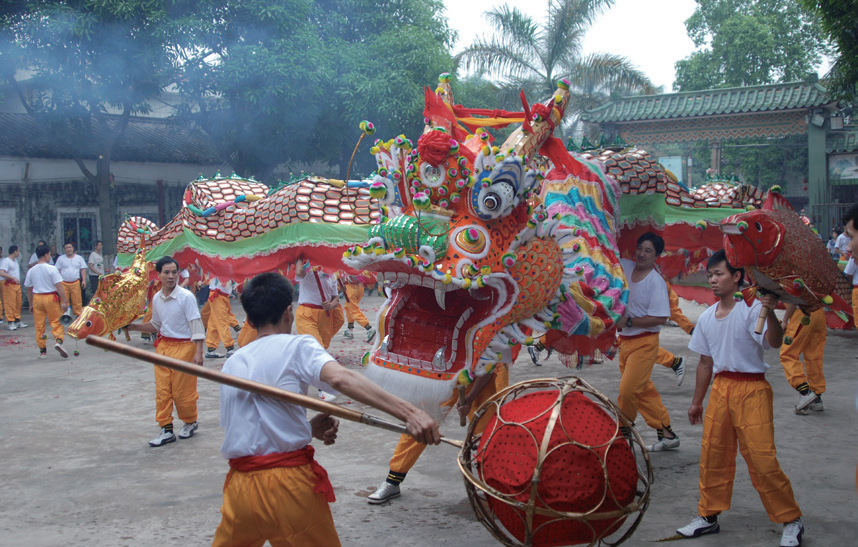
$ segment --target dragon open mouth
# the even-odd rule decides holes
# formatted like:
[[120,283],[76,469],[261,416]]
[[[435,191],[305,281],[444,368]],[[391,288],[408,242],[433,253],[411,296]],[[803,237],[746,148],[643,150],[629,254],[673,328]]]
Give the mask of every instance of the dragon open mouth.
[[454,284],[445,285],[443,282],[398,262],[384,261],[373,265],[375,271],[382,271],[391,295],[381,311],[380,343],[371,354],[372,361],[377,365],[417,375],[448,379],[470,365],[473,359],[474,344],[469,343],[479,331],[511,307],[515,292],[512,280],[503,275],[490,278],[484,287],[464,289]]

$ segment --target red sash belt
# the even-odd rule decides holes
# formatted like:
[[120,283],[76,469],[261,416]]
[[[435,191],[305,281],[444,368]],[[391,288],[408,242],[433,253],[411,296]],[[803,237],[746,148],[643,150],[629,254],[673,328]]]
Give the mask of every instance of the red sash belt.
[[13,280],[5,279],[5,284],[10,285],[19,285],[19,283],[17,281]]
[[191,342],[190,339],[179,338],[175,338],[163,336],[159,332],[152,346],[157,348],[161,341],[177,343]]
[[229,294],[226,293],[218,289],[214,289],[209,292],[211,293],[210,294],[208,300],[212,301],[220,295],[221,296],[225,296],[223,297],[229,298]]
[[316,482],[314,486],[314,492],[323,494],[329,503],[335,502],[335,495],[326,470],[314,459],[314,449],[310,444],[301,449],[291,452],[277,453],[259,456],[246,456],[238,458],[229,459],[229,465],[231,469],[241,472],[248,472],[283,467],[295,467],[310,464],[313,471],[316,476]]
[[658,335],[659,332],[644,331],[635,335],[628,336],[620,335],[618,337],[620,341],[627,341],[645,337],[653,335]]
[[55,290],[54,292],[44,293],[33,293],[36,295],[53,295],[53,301],[56,302],[60,302],[60,299],[58,294]]
[[765,373],[746,373],[730,371],[724,371],[716,373],[716,377],[721,376],[727,379],[738,381],[752,381],[765,380]]
[[300,306],[304,306],[308,308],[321,310],[325,309],[320,305],[313,304],[307,303],[302,303],[298,305]]

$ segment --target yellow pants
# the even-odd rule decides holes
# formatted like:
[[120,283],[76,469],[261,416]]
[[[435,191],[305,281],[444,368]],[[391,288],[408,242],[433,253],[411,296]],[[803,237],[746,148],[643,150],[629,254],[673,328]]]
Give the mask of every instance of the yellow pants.
[[82,311],[82,304],[81,287],[79,281],[71,282],[64,282],[63,280],[62,285],[64,289],[69,303],[75,316],[79,316]]
[[[201,319],[204,326],[208,327],[208,322],[211,316],[211,306],[210,301],[207,300],[205,304],[201,310]],[[231,310],[231,305],[229,311],[229,326],[234,327],[240,325],[237,319]]]
[[853,320],[853,324],[858,328],[858,287],[854,287],[852,291]]
[[669,282],[667,284],[669,295],[669,301],[671,314],[669,318],[687,333],[689,334],[694,325],[683,313],[679,306],[679,296],[671,289]]
[[[414,466],[427,445],[418,442],[410,435],[402,434],[390,462],[390,471],[405,474]],[[492,396],[509,386],[509,373],[506,365],[500,364],[496,368],[494,382],[488,383],[472,404],[469,414],[469,422],[473,419],[474,415],[481,405]],[[458,390],[452,397],[441,406],[453,407],[455,413],[455,406],[458,400]],[[466,394],[470,392],[473,384],[466,389]],[[488,419],[482,422],[487,423]]]
[[230,318],[231,314],[229,298],[220,294],[216,294],[208,300],[211,307],[211,314],[208,321],[207,328],[206,344],[207,348],[216,349],[220,344],[222,339],[226,349],[234,347],[235,342],[230,331]]
[[630,421],[634,422],[639,411],[649,427],[658,429],[670,425],[670,417],[651,379],[651,373],[657,357],[659,345],[659,337],[658,332],[636,338],[626,339],[621,339],[619,345],[619,365],[621,376],[619,388],[618,405]]
[[8,283],[3,282],[1,286],[3,297],[3,307],[5,312],[6,322],[20,321],[21,315],[22,297],[20,285],[16,284]]
[[342,307],[333,308],[328,314],[325,310],[312,308],[303,305],[299,305],[296,313],[295,322],[296,330],[297,334],[308,334],[312,336],[326,349],[329,347],[333,335],[338,332],[344,323],[344,317]]
[[337,547],[341,545],[334,524],[329,505],[324,495],[313,491],[317,477],[308,464],[297,467],[284,467],[248,472],[228,471],[223,490],[222,520],[215,533],[212,547],[261,547],[267,540],[272,547]]
[[771,521],[778,523],[790,522],[801,516],[801,512],[795,500],[789,479],[781,469],[777,460],[774,439],[773,410],[773,393],[770,385],[764,378],[749,380],[736,380],[716,374],[710,393],[705,413],[701,448],[699,488],[700,492],[699,515],[710,516],[729,509],[731,503],[737,446],[747,464],[752,484],[758,493]]
[[357,284],[345,284],[345,293],[348,299],[344,306],[346,318],[348,323],[356,323],[365,328],[369,323],[365,316],[359,308],[359,304],[364,294],[364,286]]
[[34,294],[32,306],[35,326],[35,337],[37,345],[40,349],[46,349],[45,320],[47,318],[51,326],[52,335],[55,340],[62,341],[64,333],[64,328],[59,319],[63,312],[59,301],[55,293],[50,293],[46,294]]
[[258,333],[256,329],[249,324],[246,321],[238,336],[237,342],[239,347],[244,347],[249,344],[256,340]]
[[[179,419],[185,423],[191,423],[197,421],[197,401],[199,397],[197,390],[197,377],[172,370],[164,367],[154,366],[156,394],[156,420],[161,427],[172,423],[173,406],[175,406]],[[156,353],[192,363],[196,350],[196,342],[176,342],[161,340],[156,349]]]
[[671,368],[675,357],[673,353],[659,346],[656,358],[656,363],[663,366],[667,368]]
[[[807,381],[811,390],[819,396],[826,391],[826,384],[823,372],[823,358],[827,335],[827,328],[823,309],[818,309],[810,314],[810,324],[801,326],[800,320],[806,315],[799,309],[795,310],[784,334],[794,338],[790,345],[783,344],[780,349],[780,358],[787,380],[794,389]],[[804,363],[799,358],[803,353]]]

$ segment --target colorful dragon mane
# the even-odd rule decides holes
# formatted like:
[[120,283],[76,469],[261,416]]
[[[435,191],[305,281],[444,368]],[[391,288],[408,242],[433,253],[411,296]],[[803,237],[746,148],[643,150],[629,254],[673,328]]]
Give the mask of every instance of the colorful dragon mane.
[[[441,403],[448,399],[457,383],[468,384],[476,377],[491,372],[498,363],[512,364],[515,346],[534,341],[530,333],[556,331],[581,353],[610,348],[616,324],[627,302],[627,288],[617,255],[618,184],[595,162],[573,158],[551,134],[560,121],[568,101],[568,84],[562,80],[547,103],[525,107],[525,113],[505,113],[499,118],[474,118],[476,112],[453,104],[448,80],[443,74],[438,90],[426,92],[426,129],[416,145],[403,136],[373,146],[379,169],[369,190],[385,205],[383,221],[371,228],[368,244],[348,249],[343,261],[354,269],[382,273],[390,288],[389,298],[379,310],[377,343],[368,356],[368,377],[388,390],[437,414]],[[516,121],[523,123],[501,147],[491,147],[489,134],[475,127],[490,123],[495,126]],[[546,175],[530,167],[537,152],[549,157],[556,168]]]

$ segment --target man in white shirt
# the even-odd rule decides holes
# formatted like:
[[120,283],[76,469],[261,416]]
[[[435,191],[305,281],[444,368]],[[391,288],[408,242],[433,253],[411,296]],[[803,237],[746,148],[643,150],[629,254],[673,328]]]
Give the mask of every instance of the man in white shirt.
[[845,259],[850,252],[850,248],[849,244],[850,238],[845,231],[838,235],[835,241],[835,249],[839,254],[841,260]]
[[74,252],[74,246],[71,242],[64,244],[64,255],[58,257],[56,261],[56,267],[59,271],[63,279],[63,285],[72,307],[72,310],[75,316],[79,316],[82,311],[82,290],[86,291],[87,265],[83,258]]
[[69,356],[63,345],[64,328],[59,320],[63,310],[68,307],[68,301],[64,288],[61,275],[55,266],[49,264],[50,252],[48,245],[41,245],[35,250],[39,261],[27,270],[24,284],[28,290],[28,300],[34,317],[36,342],[39,349],[39,360],[47,357],[46,350],[45,319],[49,320],[53,336],[55,340],[55,348],[64,359]]
[[20,284],[20,267],[18,263],[18,259],[20,252],[18,245],[11,245],[9,248],[9,254],[4,258],[0,259],[0,282],[2,282],[3,303],[7,324],[8,331],[15,330],[26,327],[28,325],[20,322],[21,314],[22,298]]
[[619,388],[618,406],[633,423],[639,411],[650,427],[656,429],[657,441],[647,447],[650,452],[677,449],[681,441],[671,428],[670,417],[651,379],[652,370],[658,356],[660,327],[668,320],[671,313],[667,287],[665,281],[655,269],[655,261],[664,249],[664,239],[648,231],[638,239],[634,262],[625,258],[621,261],[629,286],[629,300],[624,315],[619,322],[619,365],[621,376]]
[[298,265],[296,273],[296,279],[300,284],[298,307],[295,318],[295,325],[297,334],[308,334],[314,337],[324,349],[328,348],[332,338],[344,324],[344,314],[339,302],[338,290],[336,276],[325,273],[320,268],[311,266],[309,260]]
[[[203,343],[205,335],[196,301],[191,293],[178,285],[179,269],[177,261],[169,256],[157,260],[156,269],[162,288],[152,298],[152,320],[138,324],[133,323],[128,326],[128,330],[159,334],[155,343],[156,353],[198,365],[203,366]],[[197,429],[197,404],[197,377],[154,365],[156,388],[156,419],[161,429],[160,434],[148,443],[155,448],[177,440],[173,429],[173,408],[184,423],[177,437],[184,439],[192,437]]]
[[[795,500],[789,479],[781,469],[777,460],[774,439],[773,408],[773,393],[764,373],[769,367],[763,359],[764,349],[781,347],[783,336],[781,324],[773,311],[779,301],[775,295],[767,294],[749,306],[742,300],[736,301],[734,295],[742,285],[744,271],[730,266],[723,250],[718,250],[707,262],[708,279],[718,303],[706,310],[698,321],[688,349],[701,354],[697,370],[695,393],[687,414],[692,425],[704,424],[701,445],[698,516],[688,525],[676,531],[685,538],[720,532],[717,515],[730,507],[735,469],[737,447],[747,464],[753,486],[757,491],[772,522],[784,523],[780,546],[793,547],[800,545],[803,532],[800,510]],[[766,311],[766,327],[760,335],[754,332],[763,307]],[[715,377],[704,416],[703,402],[714,372]]]
[[[336,441],[339,421],[325,414],[317,414],[308,421],[304,408],[226,386],[221,386],[220,422],[225,431],[222,452],[231,467],[225,482],[221,522],[215,534],[213,547],[230,547],[236,545],[261,545],[268,540],[273,545],[315,546],[336,547],[340,544],[329,506],[334,499],[333,488],[324,469],[314,460],[314,448],[308,443],[315,437],[329,446]],[[292,317],[292,288],[283,276],[275,272],[254,277],[242,292],[241,301],[250,324],[258,329],[258,339],[239,350],[223,364],[225,373],[306,395],[309,385],[330,390],[337,389],[359,402],[373,406],[404,421],[409,434],[422,443],[439,444],[440,438],[437,424],[424,412],[405,401],[384,391],[361,375],[340,366],[311,336],[290,336]]]
[[[38,263],[38,259],[37,252],[34,251],[29,259],[28,264],[28,268],[33,266]],[[43,240],[39,240],[36,245],[37,250],[39,246],[47,246],[47,243]],[[49,264],[54,266],[54,260],[49,256]]]
[[[101,252],[102,252],[103,244],[101,240],[97,240],[94,249],[90,254],[87,261],[89,280],[89,292],[91,296],[94,295],[97,289],[100,276],[103,276],[105,272],[104,267],[104,261]],[[87,302],[90,300],[87,297]]]

